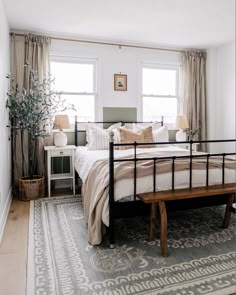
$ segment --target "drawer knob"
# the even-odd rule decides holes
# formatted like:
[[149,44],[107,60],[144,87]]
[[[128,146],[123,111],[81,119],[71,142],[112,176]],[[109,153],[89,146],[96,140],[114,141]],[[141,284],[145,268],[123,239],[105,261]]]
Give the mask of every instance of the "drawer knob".
[[60,152],[60,155],[63,155],[63,152]]

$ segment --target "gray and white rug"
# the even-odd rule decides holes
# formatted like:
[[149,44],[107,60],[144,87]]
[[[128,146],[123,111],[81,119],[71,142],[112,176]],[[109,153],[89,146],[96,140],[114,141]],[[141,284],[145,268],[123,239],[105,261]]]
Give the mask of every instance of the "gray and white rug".
[[169,223],[168,234],[169,257],[165,258],[160,256],[160,242],[158,238],[152,242],[147,241],[147,231],[148,219],[143,217],[116,220],[116,249],[109,249],[106,236],[103,245],[93,247],[86,242],[87,231],[80,197],[58,197],[31,202],[29,234],[28,270],[27,287],[28,295],[80,295],[127,295],[139,294],[146,295],[150,294],[177,295],[198,295],[203,294],[226,295],[236,292],[236,217],[233,213],[229,228],[224,230],[221,228],[224,211],[224,207],[214,207],[181,212],[169,213],[168,218]]

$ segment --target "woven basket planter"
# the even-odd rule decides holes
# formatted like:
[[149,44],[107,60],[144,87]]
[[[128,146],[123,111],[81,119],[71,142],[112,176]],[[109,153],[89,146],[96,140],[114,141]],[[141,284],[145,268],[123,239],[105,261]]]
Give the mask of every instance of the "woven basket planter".
[[40,176],[36,175],[32,177],[34,178],[32,179],[31,179],[28,177],[21,177],[19,181],[19,196],[20,200],[25,201],[35,200],[40,198],[44,198],[45,196],[45,180],[44,176]]

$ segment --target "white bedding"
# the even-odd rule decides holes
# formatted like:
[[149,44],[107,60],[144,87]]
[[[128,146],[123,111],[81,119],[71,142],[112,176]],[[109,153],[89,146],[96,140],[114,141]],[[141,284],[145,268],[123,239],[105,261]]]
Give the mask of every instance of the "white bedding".
[[[101,150],[91,151],[86,148],[88,147],[81,146],[76,148],[75,161],[75,168],[83,182],[85,181],[90,170],[96,161],[109,158],[109,150]],[[133,195],[134,186],[133,185],[133,178],[123,179],[116,182],[114,188],[115,199],[116,201]],[[153,190],[153,176],[144,176],[146,177],[137,178],[137,193],[149,192]],[[166,190],[171,189],[171,173],[165,173],[156,175],[156,190]],[[179,171],[175,173],[175,188],[183,188],[189,186],[189,171]],[[193,187],[198,186],[204,186],[206,183],[206,169],[202,170],[193,170],[192,175],[192,183]],[[220,184],[222,181],[222,173],[221,169],[209,169],[209,184]],[[153,148],[143,148],[137,149],[137,154],[147,152],[152,152],[157,150],[170,151],[179,151],[180,149],[175,146],[170,145],[165,147]],[[236,177],[235,170],[229,169],[225,169],[225,183],[235,182]],[[114,150],[114,157],[116,158],[130,155],[132,158],[134,154],[133,149],[128,149],[126,150]],[[109,224],[109,214],[108,197],[103,209],[102,218],[103,223],[108,226]]]

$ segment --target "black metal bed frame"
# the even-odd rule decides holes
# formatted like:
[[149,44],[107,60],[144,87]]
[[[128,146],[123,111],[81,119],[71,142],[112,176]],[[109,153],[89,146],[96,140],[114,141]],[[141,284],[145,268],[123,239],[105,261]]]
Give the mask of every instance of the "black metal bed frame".
[[[184,144],[189,145],[189,155],[175,156],[157,157],[153,157],[137,158],[137,148],[140,147],[150,145],[160,146],[163,145],[173,145],[173,142],[158,142],[140,143],[136,142],[130,143],[114,143],[113,137],[114,135],[112,131],[110,132],[109,153],[109,232],[110,248],[114,248],[114,244],[115,240],[114,235],[114,221],[117,215],[116,212],[116,207],[118,207],[119,202],[115,202],[114,195],[114,186],[115,162],[134,162],[134,180],[133,184],[134,186],[133,201],[125,203],[134,203],[134,201],[141,203],[141,201],[136,201],[137,193],[136,195],[137,173],[137,161],[152,160],[153,162],[153,192],[156,192],[156,163],[158,159],[166,160],[170,160],[172,164],[171,174],[172,180],[172,191],[176,190],[175,189],[175,161],[179,159],[189,159],[189,188],[192,189],[192,169],[193,159],[198,158],[206,158],[206,187],[209,186],[209,161],[211,157],[222,157],[222,184],[226,183],[225,182],[225,160],[227,156],[236,156],[236,152],[226,153],[215,153],[193,154],[193,144],[227,143],[234,142],[236,143],[236,139],[220,140],[214,140],[184,141],[174,142],[175,145],[182,145]],[[119,147],[121,146],[133,146],[134,156],[129,158],[121,159],[115,159],[114,155],[114,151],[115,147]],[[76,117],[75,126],[75,144],[77,147],[78,134],[77,136],[78,131],[77,124],[92,123],[98,123],[102,124],[107,123],[112,124],[118,122],[78,122]],[[152,122],[135,122],[121,122],[124,123],[154,123]],[[161,122],[157,122],[163,126],[163,116]],[[120,205],[124,207],[123,201]]]

